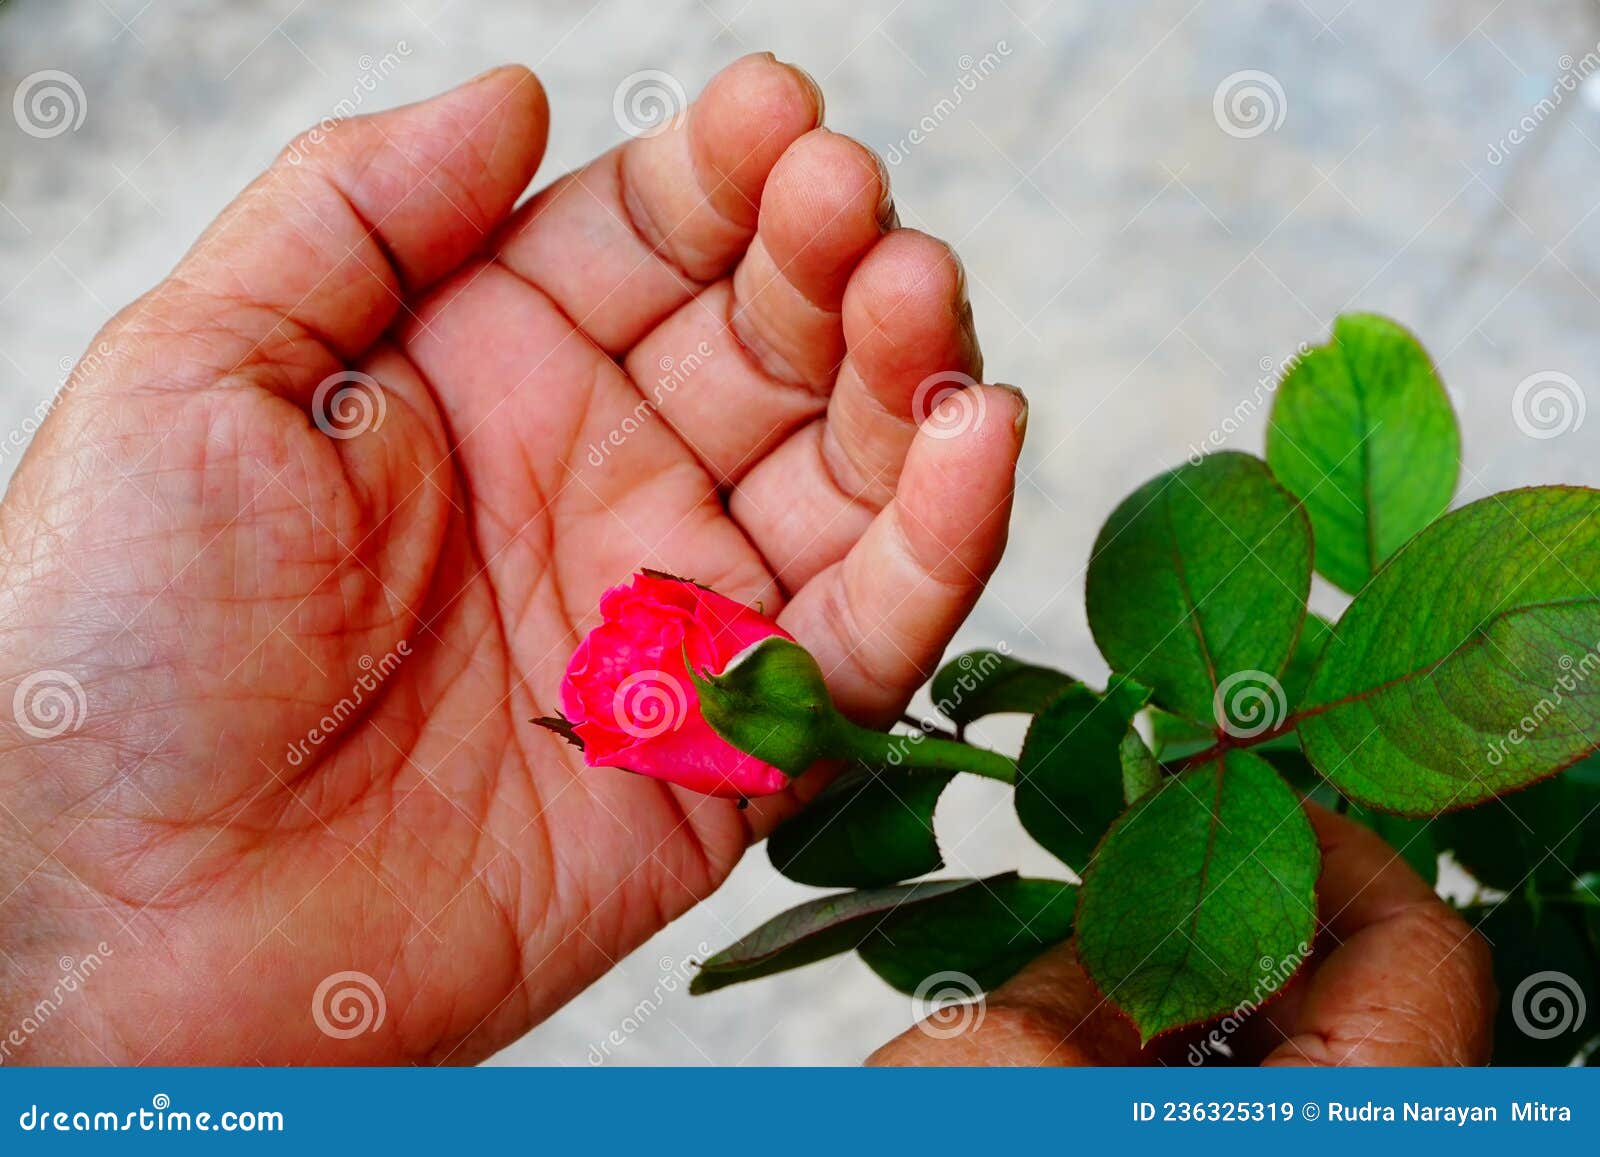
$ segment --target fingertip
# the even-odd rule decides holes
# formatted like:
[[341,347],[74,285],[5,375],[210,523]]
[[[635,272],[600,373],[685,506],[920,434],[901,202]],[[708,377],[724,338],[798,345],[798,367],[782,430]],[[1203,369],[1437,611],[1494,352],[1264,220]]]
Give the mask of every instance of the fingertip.
[[924,417],[908,454],[897,494],[903,536],[925,569],[936,578],[987,577],[997,563],[1006,540],[1021,442],[1020,425],[1027,411],[1018,391],[1008,387],[973,384],[945,390]]
[[779,61],[778,63],[789,70],[805,90],[813,118],[810,127],[819,128],[824,125],[826,117],[826,108],[825,95],[820,85],[808,70],[793,62]]
[[755,228],[764,189],[774,166],[793,143],[820,124],[822,113],[821,92],[802,71],[778,61],[769,53],[755,53],[736,60],[712,78],[690,111],[689,145],[705,193],[725,219],[749,229]]
[[881,205],[888,184],[874,155],[861,144],[823,129],[815,129],[796,140],[776,163],[762,193],[756,237],[734,273],[732,329],[767,376],[823,395],[832,388],[846,350],[839,310],[851,273],[882,234]]
[[[474,85],[480,86],[490,95],[489,110],[494,111],[503,106],[508,122],[508,132],[522,140],[526,151],[540,159],[547,143],[550,118],[548,96],[538,76],[525,65],[514,63],[496,67],[478,78]],[[530,170],[528,180],[534,174]]]
[[939,368],[956,368],[976,379],[982,375],[982,360],[973,326],[964,267],[950,245],[913,229],[896,229],[882,237],[856,268],[847,284],[842,307],[844,337],[854,369],[885,410],[902,417],[909,416],[910,396],[905,384]]
[[428,285],[453,269],[502,222],[533,177],[542,158],[548,134],[548,103],[541,83],[525,65],[500,65],[450,90],[420,102],[338,123],[324,133],[314,127],[290,148],[289,161],[295,165],[303,155],[310,167],[326,175],[383,237],[409,287]]
[[860,315],[881,316],[904,305],[927,301],[953,305],[965,292],[966,279],[963,264],[947,244],[928,234],[912,228],[899,228],[885,235],[863,261],[851,283],[847,297],[847,308]]
[[[264,345],[282,340],[284,318],[316,336],[334,356],[349,360],[366,351],[394,320],[407,294],[435,283],[467,260],[502,222],[536,171],[545,144],[548,115],[542,88],[527,68],[502,66],[426,101],[368,115],[325,119],[297,136],[268,171],[234,201],[183,259],[175,276],[186,290],[162,306],[173,329],[227,336],[203,348],[197,343],[186,365],[187,379],[208,381],[215,372],[231,373],[241,355],[259,362]],[[298,362],[272,384],[295,397],[316,385],[324,374]],[[243,316],[248,306],[248,325],[218,327],[218,314]]]
[[1025,443],[1030,410],[1029,401],[1024,391],[1019,387],[1009,383],[995,383],[993,388],[1008,392],[1012,397],[1012,426],[1018,452]]
[[759,232],[772,261],[812,304],[832,311],[840,308],[849,277],[860,260],[883,233],[889,199],[888,179],[881,163],[871,151],[854,139],[819,128],[805,134],[790,146],[774,166],[763,196]]
[[916,230],[896,229],[881,238],[851,274],[840,311],[846,352],[831,401],[823,447],[833,474],[852,495],[879,508],[892,496],[919,423],[947,388],[972,384],[982,372],[982,359],[972,327],[963,267],[950,246]]
[[762,153],[767,170],[799,138],[822,124],[823,99],[820,87],[803,69],[777,60],[770,52],[749,54],[726,67],[710,81],[701,95],[705,146],[726,145],[725,155],[741,160],[752,153]]
[[517,62],[508,62],[488,69],[442,96],[446,97],[476,89],[499,94],[493,97],[494,103],[514,102],[542,120],[547,119],[548,107],[547,96],[537,75],[527,66]]
[[928,376],[913,394],[911,410],[918,429],[907,461],[931,457],[945,464],[947,470],[973,469],[997,485],[1003,473],[1008,485],[1025,436],[1029,410],[1027,398],[1019,388],[1008,384],[980,384],[957,372],[942,372]]
[[374,114],[369,121],[358,117],[351,124],[371,124],[413,139],[419,159],[442,164],[461,150],[470,148],[482,173],[497,186],[517,177],[513,198],[530,182],[547,143],[549,122],[548,99],[541,82],[529,68],[519,63],[498,65],[449,90],[417,102]]
[[627,215],[652,248],[666,255],[693,282],[710,282],[720,277],[743,255],[757,226],[770,175],[784,153],[820,121],[820,98],[812,83],[794,69],[778,62],[767,52],[742,57],[716,74],[683,116],[656,130],[637,135],[620,153],[621,194]]

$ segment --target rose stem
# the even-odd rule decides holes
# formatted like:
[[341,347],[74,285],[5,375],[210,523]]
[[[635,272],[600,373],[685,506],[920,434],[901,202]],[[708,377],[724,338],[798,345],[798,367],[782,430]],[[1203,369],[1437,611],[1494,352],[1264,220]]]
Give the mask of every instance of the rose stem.
[[846,724],[839,737],[845,749],[841,753],[869,764],[967,772],[1009,784],[1015,784],[1017,771],[1014,761],[1000,753],[954,741],[921,734],[901,735],[873,731]]

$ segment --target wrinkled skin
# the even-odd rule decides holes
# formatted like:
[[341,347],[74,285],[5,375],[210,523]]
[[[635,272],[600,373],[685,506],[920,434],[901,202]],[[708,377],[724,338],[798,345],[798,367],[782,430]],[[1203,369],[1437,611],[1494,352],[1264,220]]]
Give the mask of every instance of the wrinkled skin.
[[[527,723],[554,707],[563,666],[607,588],[643,565],[689,576],[772,613],[820,658],[840,705],[864,722],[893,719],[972,605],[1002,548],[1025,406],[1013,390],[974,386],[933,415],[959,436],[919,433],[917,385],[933,372],[982,373],[959,265],[943,244],[895,225],[880,167],[858,144],[819,129],[820,95],[803,75],[762,55],[730,65],[672,131],[632,141],[514,212],[543,152],[548,106],[529,72],[504,67],[426,104],[345,122],[281,160],[228,208],[167,280],[107,323],[23,460],[0,509],[0,675],[7,695],[37,671],[61,672],[83,689],[83,709],[54,737],[46,699],[0,734],[0,1022],[16,1025],[55,984],[66,957],[104,956],[89,981],[6,1062],[468,1062],[520,1035],[722,881],[748,844],[797,804],[791,792],[738,807],[614,769],[586,769],[561,740]],[[385,999],[382,1024],[344,1040],[321,1031],[311,1005],[320,980],[351,969],[371,976]],[[381,383],[333,407],[317,386],[348,369]]]

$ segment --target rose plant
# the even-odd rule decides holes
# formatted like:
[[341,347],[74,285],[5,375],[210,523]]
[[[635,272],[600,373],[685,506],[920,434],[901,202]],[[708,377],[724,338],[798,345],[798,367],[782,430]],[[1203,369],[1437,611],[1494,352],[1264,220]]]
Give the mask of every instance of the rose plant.
[[[813,803],[768,839],[773,865],[797,882],[838,890],[779,915],[704,962],[692,988],[700,993],[853,950],[892,986],[914,992],[929,976],[959,971],[983,989],[1002,982],[1046,946],[1072,936],[1090,978],[1146,1039],[1254,1005],[1286,984],[1316,945],[1319,850],[1301,803],[1312,797],[1371,826],[1430,881],[1447,852],[1477,887],[1462,905],[1492,942],[1504,995],[1497,1061],[1560,1064],[1594,1049],[1578,1016],[1545,1033],[1551,1002],[1595,1006],[1600,943],[1600,512],[1600,491],[1553,485],[1498,493],[1448,512],[1459,476],[1460,442],[1454,411],[1428,354],[1410,333],[1386,318],[1358,313],[1336,320],[1331,340],[1292,359],[1276,387],[1264,459],[1232,451],[1199,456],[1140,487],[1109,516],[1086,565],[1089,627],[1113,675],[1104,689],[996,650],[959,655],[932,678],[931,699],[949,724],[917,723],[901,734],[865,731],[835,711],[814,659],[761,613],[669,575],[644,574],[605,596],[601,622],[575,653],[562,689],[563,716],[540,721],[583,745],[588,764],[621,767],[713,794],[746,797],[774,792],[814,765],[843,766]],[[1011,783],[1020,822],[1075,878],[918,879],[943,867],[933,820],[942,789],[961,771]],[[999,712],[1033,717],[1016,759],[964,742],[969,724]],[[1336,623],[1307,611],[1313,572],[1353,597]],[[1552,975],[1560,991],[1526,992],[1529,980]]]
[[829,757],[877,762],[897,750],[916,767],[951,767],[1012,781],[1012,762],[994,753],[921,735],[904,740],[853,725],[835,709],[816,661],[774,621],[695,582],[648,570],[601,597],[602,623],[586,635],[569,662],[561,687],[562,715],[535,720],[583,748],[586,765],[622,768],[708,794],[745,800],[782,791],[794,777]]

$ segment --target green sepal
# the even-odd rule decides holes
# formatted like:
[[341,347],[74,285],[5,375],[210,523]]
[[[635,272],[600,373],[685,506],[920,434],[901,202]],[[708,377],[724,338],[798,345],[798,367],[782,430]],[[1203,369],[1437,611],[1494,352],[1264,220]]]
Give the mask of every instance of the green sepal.
[[698,693],[702,716],[719,735],[736,748],[792,776],[798,776],[821,759],[841,753],[841,734],[848,725],[834,706],[819,665],[806,649],[787,639],[775,635],[757,643],[731,660],[719,675],[688,670]]

